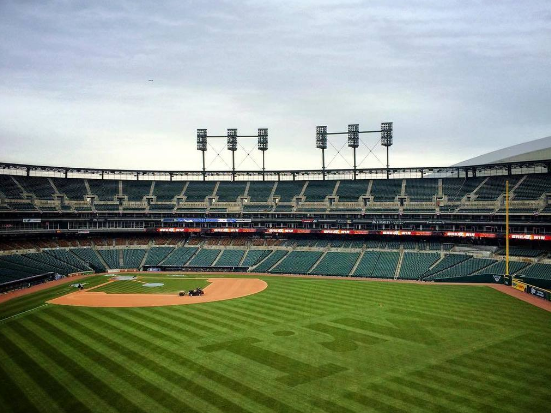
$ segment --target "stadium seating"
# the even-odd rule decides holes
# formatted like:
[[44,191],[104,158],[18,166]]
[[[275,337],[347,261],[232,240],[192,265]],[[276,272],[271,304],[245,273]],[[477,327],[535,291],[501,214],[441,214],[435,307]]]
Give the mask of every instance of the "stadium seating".
[[332,251],[326,253],[324,257],[319,262],[310,272],[311,274],[322,275],[347,276],[354,266],[360,254],[359,252],[330,252]]
[[540,263],[536,263],[519,271],[519,275],[530,278],[546,280],[551,280],[551,264]]
[[355,202],[359,200],[360,196],[367,194],[369,184],[369,180],[341,180],[337,189],[337,194],[339,202]]
[[97,272],[105,272],[107,269],[98,256],[94,250],[90,248],[72,248],[70,251],[83,261],[83,262],[89,266]]
[[241,266],[251,267],[255,265],[261,261],[271,253],[271,251],[269,250],[253,250],[251,249],[246,252],[245,256],[242,261]]
[[307,274],[312,267],[321,256],[323,252],[315,251],[291,251],[283,260],[270,270],[270,272],[277,273],[302,274]]
[[123,257],[123,261],[122,268],[128,268],[137,269],[141,267],[142,260],[144,259],[146,253],[146,249],[122,249]]
[[87,190],[83,179],[69,178],[71,179],[56,178],[52,178],[53,183],[59,192],[67,197],[70,201],[80,201],[84,200],[87,194]]
[[159,246],[161,247],[153,247],[149,249],[144,265],[154,266],[159,264],[175,249],[172,247],[165,247]]
[[397,196],[401,195],[402,185],[402,179],[390,180],[383,180],[379,179],[377,180],[373,180],[370,195],[374,197],[374,202],[394,202]]
[[190,266],[205,267],[211,266],[222,251],[219,249],[201,249],[191,260],[188,265]]
[[245,190],[246,190],[247,182],[220,182],[218,188],[216,192],[216,196],[218,197],[218,202],[237,202],[239,196],[244,196]]
[[92,194],[97,196],[100,201],[113,201],[119,192],[119,180],[99,180],[95,179],[93,180],[88,180],[89,187]]
[[324,201],[326,197],[332,195],[333,191],[335,187],[336,183],[335,181],[309,181],[304,193],[305,199],[308,202],[319,202]]
[[291,202],[295,196],[299,196],[303,188],[305,181],[282,181],[277,183],[276,189],[274,195],[280,197],[280,202]]
[[[503,275],[505,274],[506,265],[505,261],[501,260],[503,261],[498,261],[491,265],[482,269],[478,273],[488,274]],[[521,271],[529,265],[528,263],[515,261],[509,261],[509,274],[514,275]]]
[[245,253],[245,250],[237,249],[227,249],[222,251],[222,252],[214,264],[216,266],[239,266],[240,263]]
[[434,273],[430,276],[425,279],[429,280],[444,279],[458,277],[468,276],[474,273],[482,270],[494,263],[495,263],[495,260],[487,259],[473,258],[469,258],[457,264],[437,273]]
[[282,250],[274,250],[273,252],[257,265],[254,269],[254,271],[259,272],[267,272],[279,261],[288,254],[288,251]]
[[430,179],[414,179],[406,180],[406,187],[405,191],[410,201],[417,202],[432,202],[438,194],[438,179]]
[[97,251],[101,257],[105,262],[110,269],[116,269],[120,268],[119,252],[118,250],[108,249],[98,249]]
[[156,181],[154,187],[153,194],[156,198],[156,202],[172,202],[176,196],[180,196],[184,188],[185,182],[160,181]]
[[82,260],[75,255],[70,252],[70,250],[60,249],[50,249],[44,251],[45,253],[53,256],[56,260],[67,263],[76,269],[80,271],[90,271],[93,269],[88,265]]
[[500,195],[505,193],[506,181],[509,181],[509,190],[511,191],[520,178],[519,176],[503,177],[499,176],[488,178],[484,184],[476,191],[477,201],[483,200],[488,201],[492,201],[497,199]]
[[529,174],[519,185],[514,191],[514,200],[536,200],[540,198],[545,193],[551,192],[551,174]]
[[449,201],[456,202],[461,201],[464,196],[473,192],[484,180],[484,178],[471,178],[467,179],[449,178],[443,178],[442,181],[442,185],[443,195],[447,196]]
[[149,196],[151,188],[153,182],[145,180],[143,181],[138,181],[122,180],[122,194],[127,196],[129,201],[137,202],[141,202],[145,196]]
[[0,193],[4,198],[13,199],[19,199],[23,198],[23,194],[21,188],[15,183],[14,177],[7,175],[0,175]]
[[212,195],[216,186],[216,182],[199,182],[191,181],[185,190],[184,194],[186,197],[186,202],[204,202],[207,197]]
[[271,202],[270,195],[274,187],[274,182],[250,182],[248,194],[251,202]]
[[463,254],[448,254],[430,270],[425,273],[423,277],[429,277],[432,275],[445,270],[458,264],[470,258],[470,256]]
[[411,279],[416,280],[420,278],[423,274],[427,272],[434,263],[440,259],[440,255],[436,253],[426,253],[404,252],[403,258],[398,279]]
[[196,247],[180,247],[174,249],[172,253],[171,253],[163,260],[159,264],[163,265],[172,266],[184,266],[197,251],[199,249]]
[[15,178],[24,189],[26,193],[33,195],[40,199],[53,199],[53,196],[55,193],[54,189],[47,178],[31,177],[27,177],[23,178]]

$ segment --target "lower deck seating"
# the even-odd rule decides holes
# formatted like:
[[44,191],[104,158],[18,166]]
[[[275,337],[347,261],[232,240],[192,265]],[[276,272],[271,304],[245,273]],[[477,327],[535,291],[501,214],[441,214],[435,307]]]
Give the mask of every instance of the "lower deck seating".
[[397,266],[399,261],[400,253],[396,251],[389,252],[383,251],[365,251],[352,276],[357,277],[389,278],[394,278]]
[[270,272],[278,273],[307,274],[312,267],[321,256],[323,252],[315,251],[291,251],[283,260],[270,270]]
[[429,270],[432,265],[440,258],[440,255],[436,253],[425,253],[405,252],[403,258],[399,274],[399,279],[405,279],[416,280],[420,278],[423,274]]
[[225,266],[230,267],[235,266],[239,266],[240,263],[245,253],[245,250],[235,249],[229,249],[221,251],[222,252],[216,261],[214,266],[219,266],[221,267]]
[[203,267],[211,266],[222,251],[219,249],[201,249],[191,260],[188,265],[192,266]]
[[158,264],[164,265],[171,266],[184,266],[197,251],[199,249],[196,247],[178,247],[180,248],[175,248],[173,252],[169,254],[166,258]]
[[146,253],[146,249],[123,249],[123,263],[122,268],[129,269],[129,268],[134,269],[139,269],[144,258]]
[[148,265],[153,266],[158,265],[175,249],[172,247],[164,247],[152,247],[148,252],[144,265]]
[[312,274],[323,275],[346,276],[351,272],[360,254],[359,252],[327,252],[317,265],[309,272]]

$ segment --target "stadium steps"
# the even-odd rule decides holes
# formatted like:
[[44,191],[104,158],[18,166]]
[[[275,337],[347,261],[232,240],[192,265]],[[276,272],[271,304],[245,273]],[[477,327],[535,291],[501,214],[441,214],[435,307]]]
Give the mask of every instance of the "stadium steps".
[[402,182],[402,184],[400,196],[405,196],[406,194],[406,183],[407,183],[406,179],[403,179]]
[[328,251],[327,252],[327,247],[318,259],[312,266],[308,271],[308,274],[311,274],[312,272],[318,265],[323,259],[326,255]]
[[304,184],[302,189],[299,195],[298,196],[304,199],[304,194],[308,185],[309,181],[306,181]]
[[50,184],[54,189],[55,195],[57,196],[62,195],[59,191],[58,189],[54,183],[52,179],[48,178],[47,178],[50,183]]
[[476,195],[479,190],[490,180],[490,177],[488,177],[482,181],[471,193],[471,195]]
[[[268,272],[278,265],[286,258],[289,253],[289,251],[284,250],[285,254],[284,254],[275,262],[268,269],[267,267],[265,271],[262,272]],[[267,260],[277,251],[282,251],[280,250],[275,250],[271,252],[273,253],[268,254],[264,259],[255,265],[254,269],[255,269]]]
[[[93,270],[90,266],[85,263],[81,258],[70,252],[70,249],[62,249],[72,256],[72,257],[76,257],[77,262],[82,268],[83,269],[76,267],[79,271],[84,270]],[[56,255],[52,252],[49,252],[53,250],[44,250],[42,251],[52,256],[53,258],[66,264],[66,265],[75,267],[75,265],[67,260],[65,260]]]
[[400,272],[404,256],[404,252],[403,248],[400,248],[400,255],[396,269],[394,277],[395,280],[398,279]]
[[124,259],[123,251],[124,250],[120,249],[118,251],[118,258],[119,268],[125,268]]
[[106,269],[111,269],[100,253],[97,250],[97,246],[96,248],[95,244],[91,247],[94,252],[95,252],[99,259],[99,260]]
[[334,189],[331,195],[332,196],[336,196],[338,189],[340,185],[340,179],[335,185]]
[[355,272],[363,257],[365,250],[366,249],[362,249],[361,253],[359,254],[358,258],[348,275],[348,277],[351,277],[354,272]]
[[249,196],[248,195],[249,190],[251,181],[247,181],[246,186],[244,192],[242,196],[245,197]]
[[86,187],[87,194],[85,195],[91,195],[91,189],[89,183],[87,179],[83,179],[85,187]]
[[271,205],[273,202],[273,198],[278,185],[278,181],[277,180],[274,184],[268,200],[268,201]]
[[437,196],[438,197],[442,197],[443,195],[443,186],[442,179],[438,179]]
[[[439,260],[431,267],[427,273],[423,274],[421,277],[422,280],[426,278],[430,277],[434,279],[439,274],[446,271],[452,270],[458,266],[469,260],[473,259],[473,257],[471,256],[466,256],[469,257],[465,259],[454,264],[450,266],[433,273],[429,272],[440,262],[448,255],[444,255],[441,260]],[[429,276],[425,274],[430,273]]]
[[138,269],[142,269],[145,264],[146,261],[150,251],[151,246],[149,244],[145,249],[145,253],[142,260],[141,261],[139,265]]
[[27,193],[21,184],[16,180],[15,176],[10,175],[11,178],[15,183],[20,190],[22,194],[26,194]]
[[220,183],[221,182],[217,181],[214,188],[212,195],[207,195],[207,197],[212,196],[212,197],[216,197],[216,194],[218,190]]
[[115,196],[122,196],[123,192],[123,185],[122,180],[119,180],[118,183],[118,194]]
[[[514,198],[515,194],[515,190],[527,179],[528,175],[524,175],[513,187],[514,188],[509,188],[509,200],[515,199]],[[505,201],[505,196],[504,199]]]

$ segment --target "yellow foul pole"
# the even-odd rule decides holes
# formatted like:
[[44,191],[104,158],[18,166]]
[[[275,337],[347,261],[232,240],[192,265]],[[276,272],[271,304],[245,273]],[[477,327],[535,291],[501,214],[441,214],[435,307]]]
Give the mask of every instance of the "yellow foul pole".
[[505,275],[509,277],[509,182],[507,179],[506,184],[506,206],[505,204],[506,210],[506,262]]

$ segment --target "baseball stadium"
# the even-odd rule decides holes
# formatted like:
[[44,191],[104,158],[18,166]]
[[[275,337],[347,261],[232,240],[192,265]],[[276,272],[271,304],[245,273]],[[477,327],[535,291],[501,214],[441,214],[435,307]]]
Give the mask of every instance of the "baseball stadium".
[[0,0],[0,413],[551,413],[551,2],[547,0],[516,1],[252,0],[214,1],[77,0]]
[[[541,159],[550,149],[529,144],[516,148],[513,162],[501,153],[488,154],[491,163],[438,167],[271,171],[180,171],[116,170],[1,164],[0,323],[1,340],[0,397],[4,411],[96,411],[277,412],[550,411],[551,296],[551,159]],[[316,128],[316,145],[323,150],[327,147],[326,127]],[[393,139],[392,123],[384,123],[378,132],[391,146]],[[197,130],[197,150],[206,150],[207,130]],[[353,150],[360,130],[353,124],[346,133]],[[268,149],[268,130],[258,129],[258,146]],[[236,130],[228,130],[227,145],[230,151],[238,136]]]

